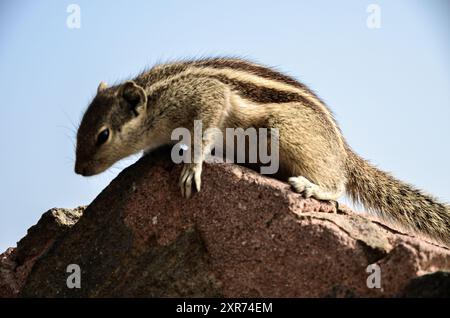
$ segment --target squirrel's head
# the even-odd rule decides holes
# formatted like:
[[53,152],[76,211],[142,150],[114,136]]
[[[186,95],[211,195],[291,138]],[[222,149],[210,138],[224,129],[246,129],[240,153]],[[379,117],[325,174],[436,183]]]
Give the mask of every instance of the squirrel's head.
[[144,120],[147,106],[147,98],[144,89],[131,80],[120,85],[108,88],[104,82],[101,82],[97,90],[97,94],[86,111],[83,117],[77,133],[77,138],[75,172],[84,176],[91,176],[102,172],[119,160],[140,151],[141,143],[139,136],[142,131],[142,121]]

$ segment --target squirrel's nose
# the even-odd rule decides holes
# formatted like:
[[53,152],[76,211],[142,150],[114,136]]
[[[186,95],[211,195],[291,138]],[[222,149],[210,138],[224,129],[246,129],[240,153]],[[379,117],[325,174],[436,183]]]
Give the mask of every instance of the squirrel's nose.
[[86,175],[87,170],[86,167],[82,167],[82,165],[77,162],[76,162],[75,166],[75,170],[74,168],[76,174],[83,175],[83,176]]

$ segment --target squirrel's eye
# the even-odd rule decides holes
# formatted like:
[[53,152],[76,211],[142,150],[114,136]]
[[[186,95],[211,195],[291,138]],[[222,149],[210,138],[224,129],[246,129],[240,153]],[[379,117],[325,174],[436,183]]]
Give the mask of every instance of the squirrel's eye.
[[100,145],[104,143],[108,140],[109,136],[109,130],[110,129],[106,128],[99,133],[97,137],[97,145]]

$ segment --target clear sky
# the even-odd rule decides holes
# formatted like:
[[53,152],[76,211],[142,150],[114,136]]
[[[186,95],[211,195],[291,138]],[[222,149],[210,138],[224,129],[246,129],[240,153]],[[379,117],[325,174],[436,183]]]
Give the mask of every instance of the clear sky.
[[[259,0],[191,1],[31,1],[1,1],[0,9],[0,252],[16,243],[47,209],[54,207],[73,207],[90,203],[96,196],[130,161],[122,162],[100,176],[85,179],[73,173],[75,128],[101,80],[116,82],[138,73],[144,67],[159,61],[173,58],[218,55],[244,56],[271,66],[275,66],[309,85],[325,100],[334,112],[349,143],[359,154],[400,178],[427,190],[445,201],[450,201],[450,150],[449,146],[450,120],[450,2],[445,0],[372,1],[263,1]],[[76,3],[81,10],[81,27],[73,29],[67,27],[67,6]],[[366,8],[374,2],[381,10],[381,28],[368,28]]]

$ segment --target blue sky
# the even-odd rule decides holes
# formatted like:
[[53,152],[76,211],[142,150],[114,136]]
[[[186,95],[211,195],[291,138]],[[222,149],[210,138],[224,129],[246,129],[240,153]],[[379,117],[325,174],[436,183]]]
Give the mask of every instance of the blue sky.
[[[80,1],[3,1],[0,5],[0,173],[0,251],[14,245],[47,209],[54,207],[73,207],[90,203],[96,196],[131,160],[121,162],[100,176],[85,179],[73,173],[75,128],[101,80],[116,82],[138,73],[143,67],[174,58],[214,55],[235,55],[247,57],[278,68],[299,79],[315,90],[333,110],[349,143],[359,154],[400,178],[427,190],[445,201],[450,201],[450,152],[449,148],[450,120],[450,6],[448,1],[372,1],[236,1]],[[373,2],[381,7],[381,29],[371,29],[366,26],[367,6]],[[66,24],[67,6],[74,2],[81,8],[81,29],[69,29]]]

